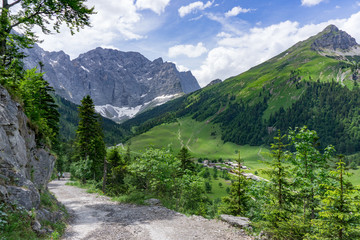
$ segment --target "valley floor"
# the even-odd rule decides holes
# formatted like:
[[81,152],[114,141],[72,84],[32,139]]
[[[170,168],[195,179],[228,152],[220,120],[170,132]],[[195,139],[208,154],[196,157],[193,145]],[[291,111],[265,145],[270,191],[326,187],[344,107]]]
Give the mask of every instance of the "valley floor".
[[55,181],[49,183],[48,187],[58,200],[64,204],[73,218],[72,222],[67,228],[63,238],[69,240],[87,239],[91,240],[104,239],[145,240],[181,240],[199,239],[213,240],[238,239],[251,240],[252,238],[245,235],[243,231],[233,227],[223,222],[215,220],[210,220],[196,216],[189,217],[160,206],[144,206],[129,204],[121,204],[112,201],[107,197],[86,193],[86,190],[71,186],[65,185],[65,180]]

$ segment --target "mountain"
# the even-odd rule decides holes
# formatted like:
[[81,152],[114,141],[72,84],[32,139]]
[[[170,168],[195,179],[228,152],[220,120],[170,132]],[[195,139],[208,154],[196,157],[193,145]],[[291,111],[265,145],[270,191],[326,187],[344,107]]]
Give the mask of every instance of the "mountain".
[[44,65],[42,69],[45,73],[44,77],[55,90],[58,95],[78,105],[82,98],[87,95],[91,96],[96,106],[96,110],[103,116],[116,121],[121,121],[149,108],[155,106],[159,105],[169,100],[177,97],[200,89],[199,84],[191,72],[179,72],[174,64],[169,62],[164,62],[160,57],[152,62],[139,53],[135,52],[125,52],[109,49],[97,48],[81,55],[72,61],[69,56],[62,51],[58,52],[48,52],[35,45],[34,48],[24,50],[27,57],[24,62],[26,68],[32,68],[38,66],[41,61]]
[[183,117],[190,116],[199,122],[216,124],[221,130],[221,137],[224,142],[232,142],[241,145],[245,144],[256,145],[268,144],[279,129],[285,132],[291,127],[300,127],[304,125],[317,131],[322,140],[321,145],[333,144],[340,153],[351,153],[360,151],[360,89],[358,85],[360,73],[360,47],[352,37],[345,32],[340,30],[335,25],[330,25],[317,35],[296,44],[287,50],[259,65],[237,76],[228,79],[219,84],[211,85],[191,94],[142,114],[122,124],[123,129],[135,129],[135,134],[141,134],[162,123],[171,122]]

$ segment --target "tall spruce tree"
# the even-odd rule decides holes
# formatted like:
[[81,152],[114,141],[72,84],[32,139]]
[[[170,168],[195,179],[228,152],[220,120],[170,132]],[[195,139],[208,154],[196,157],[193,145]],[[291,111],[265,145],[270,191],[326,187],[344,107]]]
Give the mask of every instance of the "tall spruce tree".
[[79,123],[78,128],[76,132],[76,139],[75,143],[76,151],[76,160],[90,160],[90,171],[93,179],[100,180],[102,175],[104,160],[106,153],[105,145],[103,139],[103,133],[100,125],[99,120],[98,114],[96,114],[94,105],[91,97],[88,95],[81,100],[81,104],[79,107]]
[[286,149],[289,145],[284,143],[287,135],[282,135],[279,129],[277,137],[274,137],[274,143],[270,145],[272,149],[271,154],[272,157],[270,161],[265,162],[269,169],[262,171],[269,176],[269,183],[265,186],[267,186],[266,192],[268,197],[268,200],[264,207],[264,216],[265,220],[264,224],[265,230],[273,239],[284,239],[284,236],[289,229],[286,225],[292,213],[291,204],[291,188],[289,167],[287,162],[289,155]]

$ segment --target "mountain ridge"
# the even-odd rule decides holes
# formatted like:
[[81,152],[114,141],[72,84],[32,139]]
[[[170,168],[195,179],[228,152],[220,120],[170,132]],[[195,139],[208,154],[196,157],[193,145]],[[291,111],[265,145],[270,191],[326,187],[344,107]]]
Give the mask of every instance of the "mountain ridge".
[[[25,68],[32,68],[37,66],[39,62],[43,63],[42,71],[45,71],[44,77],[55,90],[57,94],[74,103],[79,104],[81,99],[86,95],[90,95],[93,98],[95,105],[102,109],[103,115],[116,121],[120,121],[129,117],[121,114],[127,110],[133,110],[143,111],[150,106],[156,105],[177,97],[182,94],[186,94],[201,88],[191,72],[179,72],[174,64],[169,62],[165,62],[160,58],[151,61],[139,53],[135,52],[123,52],[112,49],[104,49],[99,47],[82,54],[78,57],[72,60],[67,54],[62,51],[56,52],[48,52],[35,45],[33,49],[24,50],[25,54],[29,56],[24,60]],[[163,96],[163,102],[156,101],[156,99]],[[117,108],[119,111],[112,111]]]

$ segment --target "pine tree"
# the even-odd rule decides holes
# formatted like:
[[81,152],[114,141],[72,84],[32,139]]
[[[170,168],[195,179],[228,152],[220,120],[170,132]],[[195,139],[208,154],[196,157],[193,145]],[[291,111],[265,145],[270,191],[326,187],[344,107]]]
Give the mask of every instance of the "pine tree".
[[271,144],[272,152],[272,160],[268,162],[264,162],[268,165],[269,169],[262,172],[269,176],[269,183],[265,186],[267,186],[266,192],[268,197],[268,203],[264,206],[265,230],[273,239],[287,239],[287,235],[289,235],[292,227],[288,225],[290,219],[292,214],[292,198],[290,176],[288,162],[289,155],[285,149],[289,146],[283,142],[287,135],[282,135],[279,129],[277,137],[274,137],[275,143]]
[[119,152],[117,148],[111,148],[107,155],[108,168],[107,179],[106,187],[109,193],[112,194],[117,194],[121,193],[124,189],[124,179],[127,169],[127,165],[125,159],[123,159]]
[[94,180],[100,180],[102,175],[104,160],[106,152],[104,143],[102,130],[100,126],[98,114],[95,113],[95,108],[91,97],[88,95],[83,98],[79,107],[79,123],[78,128],[76,132],[76,138],[75,145],[77,154],[75,159],[80,160],[80,159],[84,160],[88,159],[91,163],[90,172],[92,173]]
[[359,194],[359,189],[355,188],[347,178],[350,176],[345,166],[344,156],[340,155],[336,164],[337,168],[330,173],[334,181],[329,184],[322,184],[322,187],[326,189],[325,197],[321,199],[321,205],[319,214],[320,218],[313,221],[317,231],[316,235],[309,235],[307,239],[337,240],[354,239],[360,239],[360,216],[359,209],[360,205]]
[[187,170],[193,171],[195,170],[195,166],[193,161],[191,160],[191,156],[188,150],[185,146],[183,146],[180,151],[177,157],[178,157],[181,162],[181,166],[182,172],[185,172]]
[[35,68],[30,70],[26,70],[23,79],[19,80],[18,92],[23,100],[25,113],[31,119],[32,123],[36,125],[38,132],[37,130],[36,138],[38,143],[44,143],[49,146],[54,145],[57,141],[59,129],[58,125],[60,116],[57,109],[58,107],[55,103],[54,99],[50,94],[54,91],[52,87],[50,87],[48,82],[44,80],[41,73],[36,73],[37,69]]
[[316,196],[321,194],[320,184],[326,182],[327,176],[327,163],[334,149],[330,146],[326,147],[322,153],[318,150],[319,142],[318,144],[319,137],[315,131],[307,129],[306,127],[289,131],[289,138],[292,142],[296,150],[293,155],[292,161],[293,167],[292,171],[294,175],[295,189],[297,193],[297,199],[301,201],[303,206],[302,207],[304,223],[306,222],[310,224],[311,219],[314,219],[316,214],[315,208],[318,203]]
[[243,175],[243,171],[241,167],[242,165],[242,161],[240,157],[240,153],[239,151],[239,156],[237,160],[236,161],[238,165],[236,173],[236,177],[232,183],[229,196],[222,198],[223,206],[221,211],[224,213],[229,214],[236,216],[245,216],[248,208],[248,204],[250,199],[249,195],[247,193],[247,188],[249,184],[249,180]]

